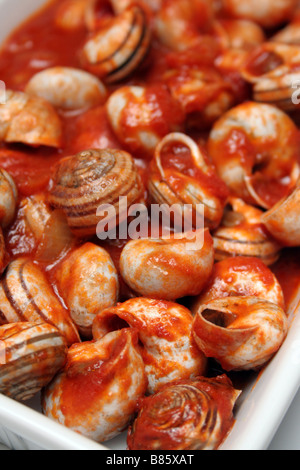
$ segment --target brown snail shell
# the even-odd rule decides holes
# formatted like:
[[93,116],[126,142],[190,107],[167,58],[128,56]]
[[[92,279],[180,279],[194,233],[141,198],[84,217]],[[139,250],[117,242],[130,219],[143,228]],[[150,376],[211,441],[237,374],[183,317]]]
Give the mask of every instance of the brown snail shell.
[[52,380],[55,375],[63,366],[66,360],[67,354],[67,345],[65,340],[56,328],[48,323],[40,322],[21,322],[0,326],[0,392],[11,398],[22,401],[30,399]]
[[299,45],[287,44],[276,42],[266,42],[250,53],[242,70],[242,75],[245,80],[252,84],[254,101],[277,106],[279,108],[287,112],[295,110],[298,107],[292,98],[295,91],[294,83],[299,82],[300,78],[299,68],[300,56]]
[[242,199],[231,198],[228,206],[225,211],[222,223],[213,233],[213,237],[215,250],[215,260],[220,261],[232,257],[237,256],[256,257],[260,259],[268,266],[273,264],[278,260],[281,250],[281,246],[266,233],[261,222],[261,218],[264,212],[259,209],[245,203]]
[[108,21],[88,39],[83,48],[82,53],[82,60],[84,67],[92,73],[98,76],[108,83],[112,83],[117,82],[125,78],[129,75],[140,65],[149,49],[151,38],[151,31],[147,14],[145,10],[139,5],[131,5],[123,12]]
[[184,380],[167,384],[157,393],[140,401],[138,415],[132,426],[129,428],[127,440],[129,450],[216,450],[233,424],[233,410],[236,402],[241,392],[234,389],[230,380],[225,375],[214,378],[199,377],[193,380]]
[[129,206],[142,198],[144,191],[140,175],[130,154],[120,150],[107,149],[105,150],[87,150],[73,156],[62,159],[58,164],[55,171],[49,196],[49,201],[52,206],[63,211],[66,215],[69,226],[74,234],[79,237],[88,237],[96,234],[96,229],[100,220],[96,213],[98,209],[108,204],[114,206],[116,210],[116,215],[119,223],[127,219],[127,206],[124,213],[119,211],[119,197],[126,197]]
[[68,345],[81,341],[76,328],[70,317],[69,312],[65,309],[49,283],[43,271],[33,262],[30,259],[21,257],[11,262],[8,266],[2,278],[0,285],[0,324],[13,323],[31,321],[31,322],[42,321],[48,322],[56,327],[66,339]]

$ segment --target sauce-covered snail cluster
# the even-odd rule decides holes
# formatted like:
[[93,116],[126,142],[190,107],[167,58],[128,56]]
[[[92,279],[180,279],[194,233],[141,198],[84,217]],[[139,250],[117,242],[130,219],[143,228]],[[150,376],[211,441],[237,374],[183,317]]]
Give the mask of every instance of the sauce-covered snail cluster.
[[293,86],[300,72],[300,13],[297,1],[236,0],[53,0],[9,37],[0,51],[0,78],[6,85],[6,100],[0,107],[0,393],[24,402],[41,393],[41,411],[48,417],[97,442],[107,442],[125,431],[128,450],[218,450],[234,424],[236,404],[243,391],[236,377],[265,368],[284,343],[289,327],[287,284],[280,281],[276,266],[288,259],[288,253],[296,260],[300,244],[300,169],[299,106]]

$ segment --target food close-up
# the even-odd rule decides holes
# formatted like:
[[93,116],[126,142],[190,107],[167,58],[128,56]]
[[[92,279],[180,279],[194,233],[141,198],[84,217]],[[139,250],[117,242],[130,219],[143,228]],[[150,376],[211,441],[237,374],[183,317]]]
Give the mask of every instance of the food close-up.
[[3,39],[0,50],[0,395],[29,409],[32,405],[48,421],[106,448],[134,451],[192,451],[221,449],[237,423],[250,389],[261,382],[285,344],[300,311],[297,301],[300,291],[300,2],[296,0],[52,0],[38,3]]

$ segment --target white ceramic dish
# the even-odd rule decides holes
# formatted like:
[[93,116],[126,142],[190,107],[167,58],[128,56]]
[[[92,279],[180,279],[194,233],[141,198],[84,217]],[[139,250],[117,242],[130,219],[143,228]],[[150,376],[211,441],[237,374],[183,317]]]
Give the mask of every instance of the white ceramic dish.
[[[236,411],[236,422],[230,434],[221,448],[223,450],[266,450],[273,438],[300,386],[300,291],[289,307],[291,325],[288,337],[280,351],[260,376],[247,386],[239,401]],[[105,444],[106,447],[97,444],[73,432],[43,416],[39,410],[39,397],[25,405],[18,403],[0,395],[0,442],[12,449],[83,450],[126,449],[125,436],[121,436]],[[44,0],[0,0],[0,44],[10,32],[33,12],[46,2]]]

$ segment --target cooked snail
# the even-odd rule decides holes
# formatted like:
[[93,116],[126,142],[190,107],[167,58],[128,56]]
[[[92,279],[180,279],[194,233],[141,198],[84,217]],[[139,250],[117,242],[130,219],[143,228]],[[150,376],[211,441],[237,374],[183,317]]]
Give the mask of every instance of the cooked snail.
[[194,314],[202,304],[221,298],[225,298],[231,296],[243,296],[250,297],[255,296],[258,298],[274,303],[284,309],[285,307],[285,302],[282,288],[273,272],[262,261],[257,258],[249,257],[232,257],[214,264],[213,272],[205,288],[201,294],[196,300],[193,309]]
[[230,198],[221,225],[213,232],[213,236],[215,252],[215,261],[221,261],[229,257],[239,256],[256,257],[260,259],[268,266],[273,264],[278,260],[281,250],[281,246],[269,236],[263,226],[261,218],[264,212],[257,208],[247,204],[243,200],[235,198]]
[[236,101],[233,88],[228,81],[226,81],[220,72],[215,67],[201,66],[185,66],[169,69],[162,78],[168,86],[173,96],[181,105],[187,117],[186,124],[188,129],[196,129],[201,130],[210,128],[212,124],[234,105]]
[[12,222],[15,216],[18,200],[18,190],[16,185],[13,179],[9,173],[3,169],[0,168],[0,224],[3,229],[7,228]]
[[266,42],[250,53],[241,72],[244,79],[252,84],[253,98],[256,102],[261,102],[267,104],[274,105],[285,111],[292,111],[298,108],[293,96],[295,89],[294,84],[300,81],[299,65],[300,63],[300,49],[298,45],[293,45],[274,42]]
[[118,274],[110,256],[104,249],[91,243],[86,243],[74,250],[61,261],[56,269],[55,276],[57,287],[69,310],[70,314],[80,333],[85,337],[91,337],[93,320],[98,313],[107,308],[115,305],[118,300],[118,293],[119,287]]
[[137,400],[144,396],[147,385],[143,361],[139,351],[137,331],[133,329],[124,329],[106,335],[101,341],[88,342],[73,346],[69,349],[66,366],[46,388],[43,394],[42,408],[45,415],[75,431],[98,442],[102,442],[111,439],[123,431],[128,425],[134,416]]
[[26,93],[32,96],[37,96],[46,100],[56,108],[70,110],[85,109],[105,103],[107,93],[105,87],[99,79],[93,75],[78,69],[66,67],[53,67],[42,71],[33,76],[28,83],[25,89]]
[[69,226],[74,234],[79,237],[88,237],[96,234],[97,227],[100,222],[99,209],[107,210],[108,204],[115,209],[112,221],[115,225],[127,219],[127,208],[119,204],[119,197],[126,197],[128,206],[140,201],[144,195],[144,188],[133,158],[125,151],[108,149],[106,150],[89,150],[81,152],[77,155],[64,158],[56,166],[52,180],[52,186],[49,196],[49,202],[54,208],[62,210],[66,215]]
[[[151,170],[148,181],[148,189],[154,201],[160,204],[179,205],[180,209],[184,210],[184,205],[190,204],[192,207],[194,225],[197,218],[197,213],[203,217],[203,207],[204,209],[204,225],[212,230],[220,224],[223,214],[224,209],[229,193],[226,186],[216,173],[213,167],[208,164],[205,157],[195,141],[186,135],[181,133],[172,133],[163,138],[156,148]],[[173,156],[171,159],[164,159],[165,154]]]
[[140,342],[143,346],[141,352],[145,365],[145,370],[148,381],[148,393],[154,393],[165,384],[174,380],[192,378],[205,373],[207,364],[204,356],[195,345],[191,333],[193,318],[188,309],[176,303],[145,298],[135,298],[118,305],[114,308],[109,308],[96,315],[93,326],[93,336],[96,340],[100,339],[108,333],[116,329],[128,326],[137,329]]
[[21,322],[0,326],[0,392],[9,397],[20,401],[24,401],[30,399],[52,380],[56,373],[64,366],[67,356],[67,345],[65,340],[56,328],[48,323],[40,322]]
[[179,51],[186,50],[198,44],[202,39],[201,35],[208,31],[212,24],[213,20],[213,5],[211,1],[207,0],[164,0],[160,9],[155,18],[155,32],[162,44],[175,51]]
[[220,363],[223,369],[228,371],[237,370],[252,370],[259,369],[271,359],[281,346],[286,336],[288,329],[287,315],[283,309],[274,303],[255,297],[240,296],[236,297],[230,296],[209,301],[200,305],[195,315],[193,325],[193,332],[194,338],[200,350],[208,357],[212,357]]
[[107,83],[112,83],[120,81],[130,75],[143,61],[149,49],[152,35],[147,13],[141,4],[133,4],[117,16],[109,19],[104,23],[100,29],[93,33],[91,37],[86,41],[82,51],[82,62],[84,67],[93,74],[101,78]]
[[33,97],[25,93],[15,91],[7,90],[6,95],[6,103],[0,106],[0,141],[10,143],[18,142],[32,146],[41,146],[60,147],[62,139],[62,125],[59,117],[52,105],[43,99],[38,97]]
[[231,110],[215,123],[208,139],[208,150],[220,176],[225,182],[234,196],[242,199],[249,204],[257,205],[265,209],[270,209],[279,200],[290,192],[295,186],[299,176],[299,168],[298,159],[299,153],[297,140],[298,129],[289,116],[274,106],[251,102],[247,102],[236,107]]
[[54,292],[44,273],[34,262],[27,258],[23,257],[15,260],[10,263],[2,278],[0,285],[0,324],[23,322],[30,321],[30,322],[43,321],[47,322],[55,326],[66,339],[68,346],[80,340],[78,332],[70,317],[69,313],[63,306]]
[[263,214],[261,218],[262,223],[273,237],[283,246],[292,247],[296,247],[300,246],[300,182],[298,182],[297,186],[288,197],[281,200],[271,209]]
[[106,104],[107,114],[113,130],[122,145],[135,155],[145,159],[152,158],[154,150],[164,136],[171,132],[181,130],[185,116],[179,103],[174,99],[169,91],[165,86],[159,85],[155,86],[122,86],[111,95]]
[[168,384],[155,395],[140,401],[138,415],[133,424],[129,429],[127,439],[129,450],[216,450],[230,430],[233,423],[233,410],[241,391],[234,389],[230,379],[223,375],[215,378],[200,377],[193,380],[180,381]]
[[158,239],[149,238],[129,241],[125,246],[120,256],[120,272],[125,282],[133,291],[142,296],[169,300],[173,300],[188,296],[199,295],[212,272],[214,259],[213,241],[208,229],[195,232],[185,233]]

